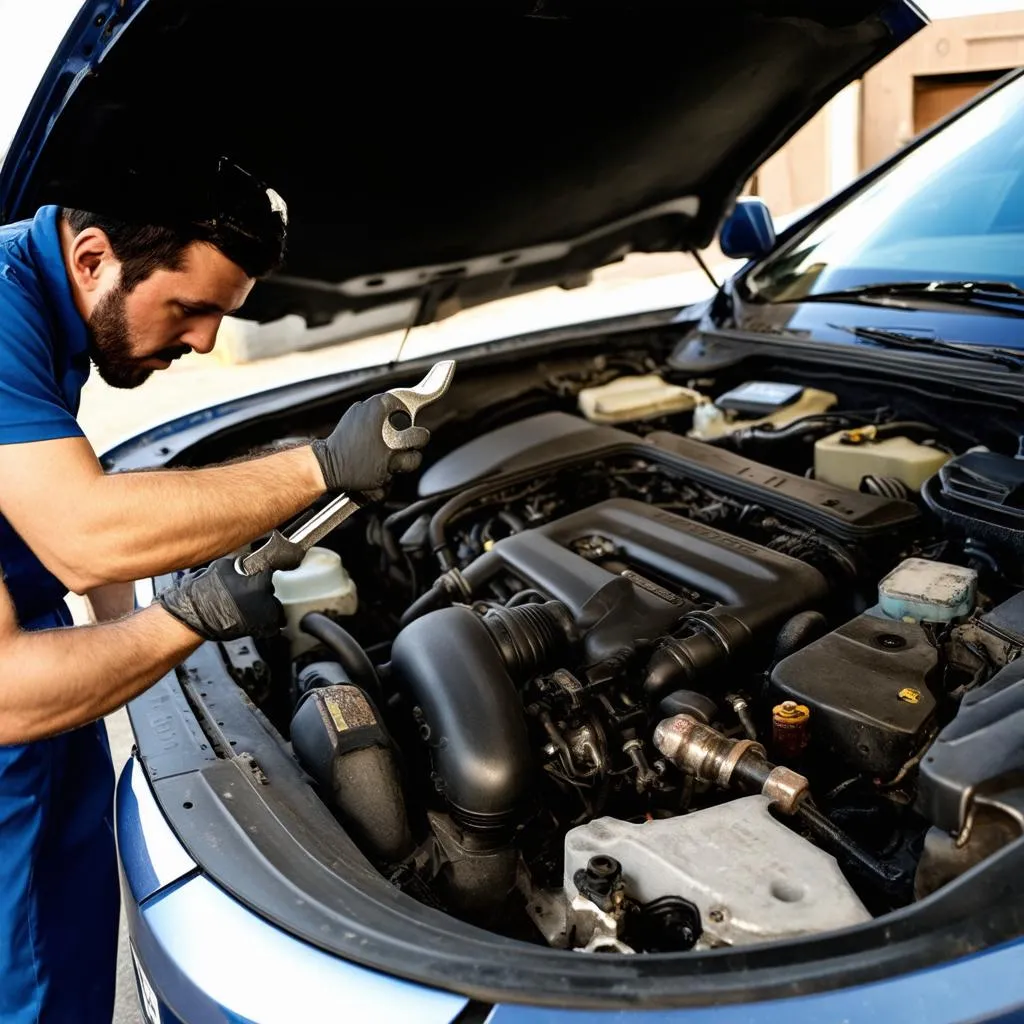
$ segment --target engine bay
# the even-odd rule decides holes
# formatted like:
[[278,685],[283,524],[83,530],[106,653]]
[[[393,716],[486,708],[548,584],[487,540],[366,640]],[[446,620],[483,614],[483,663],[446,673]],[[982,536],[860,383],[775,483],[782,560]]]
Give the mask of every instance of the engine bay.
[[[289,624],[279,639],[248,645],[236,679],[308,775],[312,786],[375,868],[396,887],[422,903],[507,937],[587,954],[680,952],[762,943],[853,926],[926,898],[1022,834],[1011,783],[1021,751],[1015,724],[1024,705],[1024,597],[1020,588],[1024,519],[1014,502],[1024,475],[1003,421],[982,435],[878,384],[847,388],[774,374],[745,380],[688,378],[639,355],[630,359],[580,358],[550,376],[543,394],[488,396],[434,430],[429,465],[314,549],[300,568],[276,579]],[[229,665],[243,657],[224,644]]]

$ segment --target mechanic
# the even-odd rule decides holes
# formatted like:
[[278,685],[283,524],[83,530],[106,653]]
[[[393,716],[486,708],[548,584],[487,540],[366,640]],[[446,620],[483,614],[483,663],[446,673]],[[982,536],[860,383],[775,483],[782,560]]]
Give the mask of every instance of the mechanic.
[[[215,560],[209,568],[186,573],[183,579],[158,593],[152,606],[117,621],[97,625],[34,631],[20,630],[12,600],[0,573],[0,745],[27,744],[92,723],[132,700],[197,649],[204,640],[218,641],[275,635],[284,623],[283,609],[275,597],[270,570],[249,576],[237,573],[232,556]],[[75,790],[77,779],[67,778],[63,799],[95,800],[102,792]],[[13,851],[7,844],[8,834],[4,832],[3,857],[20,857],[26,867],[32,861],[29,850]],[[11,937],[0,935],[0,944]],[[25,799],[38,799],[34,792]]]
[[[258,458],[210,468],[106,474],[75,419],[91,361],[108,385],[133,388],[186,352],[211,352],[222,317],[239,309],[256,280],[282,263],[288,212],[279,196],[233,163],[222,158],[174,190],[138,188],[139,205],[104,205],[105,215],[48,205],[28,221],[0,226],[0,559],[17,619],[27,632],[71,624],[63,598],[68,590],[87,596],[97,620],[116,618],[131,609],[131,581],[203,564],[241,548],[302,510],[326,492],[380,490],[394,473],[416,469],[429,433],[418,426],[401,431],[403,451],[393,452],[383,442],[382,426],[391,406],[379,395],[349,407],[329,437]],[[40,1021],[110,1022],[113,1007],[118,899],[112,820],[113,769],[103,721],[60,732],[121,702],[151,672],[174,662],[174,645],[194,642],[162,616],[167,610],[201,636],[217,634],[162,597],[163,605],[104,631],[9,638],[20,659],[39,658],[0,706],[5,718],[26,690],[39,696],[31,715],[5,727],[6,739],[52,735],[49,739],[0,746],[0,1019],[9,1024]],[[107,692],[83,697],[83,673]],[[164,642],[134,665],[151,634]],[[231,580],[223,562],[210,579]]]

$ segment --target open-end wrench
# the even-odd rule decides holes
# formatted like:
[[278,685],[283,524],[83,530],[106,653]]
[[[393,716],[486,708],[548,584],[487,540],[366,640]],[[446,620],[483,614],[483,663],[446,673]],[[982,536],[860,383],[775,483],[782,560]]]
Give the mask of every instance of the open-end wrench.
[[[367,502],[361,497],[343,493],[337,495],[323,507],[286,534],[274,529],[266,542],[254,551],[236,560],[236,569],[243,575],[251,576],[265,570],[290,570],[298,567],[310,547],[349,518]],[[455,364],[454,360],[444,360],[435,364],[416,387],[392,389],[386,393],[398,401],[401,407],[393,412],[385,419],[382,429],[383,440],[387,447],[395,451],[402,450],[400,431],[413,424],[419,411],[440,398],[447,392],[454,374]],[[408,417],[409,422],[397,426],[391,422],[391,417],[404,414]]]

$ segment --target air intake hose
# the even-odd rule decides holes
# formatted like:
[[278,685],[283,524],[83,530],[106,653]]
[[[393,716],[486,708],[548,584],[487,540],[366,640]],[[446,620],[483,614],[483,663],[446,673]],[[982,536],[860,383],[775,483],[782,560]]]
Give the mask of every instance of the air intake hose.
[[684,628],[689,632],[681,638],[666,637],[651,657],[644,681],[644,689],[650,699],[659,700],[674,689],[683,688],[694,689],[701,678],[711,669],[719,666],[749,646],[753,638],[750,627],[726,609],[714,609],[707,612],[694,612],[684,618]]
[[533,771],[522,704],[516,686],[551,665],[575,639],[575,629],[569,609],[559,601],[492,610],[482,617],[463,605],[437,610],[413,621],[400,632],[393,645],[391,662],[394,679],[422,711],[423,730],[453,815],[465,830],[499,835],[512,824],[528,793]]

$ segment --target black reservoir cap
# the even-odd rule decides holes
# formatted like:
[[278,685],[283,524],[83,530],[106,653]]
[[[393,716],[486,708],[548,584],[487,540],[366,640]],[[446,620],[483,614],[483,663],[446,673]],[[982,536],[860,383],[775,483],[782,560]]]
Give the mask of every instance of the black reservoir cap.
[[761,381],[751,381],[743,384],[719,396],[714,404],[724,411],[754,418],[767,416],[797,401],[805,391],[802,386],[793,384]]

